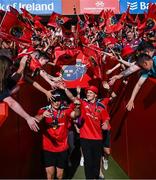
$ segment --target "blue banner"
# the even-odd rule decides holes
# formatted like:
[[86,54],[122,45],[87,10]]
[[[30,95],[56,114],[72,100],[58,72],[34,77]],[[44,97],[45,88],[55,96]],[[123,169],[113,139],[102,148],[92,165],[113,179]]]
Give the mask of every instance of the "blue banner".
[[20,8],[24,8],[32,14],[41,15],[50,15],[53,11],[58,13],[61,14],[62,14],[62,0],[0,0],[0,9],[6,11],[10,10],[9,9],[9,6],[11,6],[18,10],[21,13]]
[[120,0],[120,13],[122,13],[126,11],[129,6],[130,6],[130,13],[133,14],[143,14],[143,13],[148,11],[148,6],[150,2],[152,3],[156,3],[156,0]]

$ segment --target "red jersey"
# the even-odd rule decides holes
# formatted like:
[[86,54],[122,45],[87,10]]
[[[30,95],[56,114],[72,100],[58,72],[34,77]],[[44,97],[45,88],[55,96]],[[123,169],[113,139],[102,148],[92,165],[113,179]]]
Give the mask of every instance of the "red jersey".
[[[49,116],[45,118],[45,121],[46,129],[43,133],[43,149],[48,151],[55,152],[61,152],[66,150],[67,148],[68,150],[68,120],[70,119],[70,115],[72,111],[72,109],[71,108],[58,110],[51,112],[51,106],[47,106],[39,110],[38,114],[40,115],[44,113],[43,112],[47,110],[48,111],[54,114]],[[54,121],[57,116],[58,126],[57,128],[53,127],[53,123]]]
[[80,138],[91,139],[97,140],[101,140],[102,138],[102,129],[101,127],[103,123],[107,120],[109,120],[109,116],[106,110],[102,107],[98,106],[98,103],[91,103],[84,100],[81,100],[81,115],[84,120],[84,123],[80,129]]
[[[99,103],[103,105],[105,110],[108,112],[107,108],[108,110],[108,104],[110,100],[110,98],[105,98],[99,101]],[[108,126],[108,130],[112,129],[111,128],[110,123]]]

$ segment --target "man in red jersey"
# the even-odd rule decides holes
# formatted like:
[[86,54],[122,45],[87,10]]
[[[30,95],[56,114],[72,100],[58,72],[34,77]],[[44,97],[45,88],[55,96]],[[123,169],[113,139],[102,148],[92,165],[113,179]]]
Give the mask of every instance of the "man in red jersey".
[[64,89],[68,97],[73,101],[79,101],[81,104],[81,116],[83,120],[84,118],[84,122],[80,130],[80,139],[82,150],[82,151],[84,158],[84,163],[85,173],[86,179],[99,179],[100,163],[102,155],[102,129],[106,127],[109,120],[109,116],[106,110],[98,103],[97,98],[98,91],[97,87],[93,86],[91,86],[86,89],[86,99],[83,100],[75,98],[66,87]]
[[76,107],[74,109],[70,107],[68,108],[63,105],[60,94],[56,91],[53,95],[53,100],[52,100],[50,105],[40,109],[37,116],[35,117],[39,120],[43,120],[41,119],[45,118],[45,129],[43,133],[43,152],[44,164],[48,180],[50,179],[54,179],[55,173],[55,167],[56,169],[56,175],[58,179],[62,179],[64,170],[65,169],[68,157],[68,152],[67,154],[68,146],[68,119],[73,119],[77,118],[80,114],[80,109]]

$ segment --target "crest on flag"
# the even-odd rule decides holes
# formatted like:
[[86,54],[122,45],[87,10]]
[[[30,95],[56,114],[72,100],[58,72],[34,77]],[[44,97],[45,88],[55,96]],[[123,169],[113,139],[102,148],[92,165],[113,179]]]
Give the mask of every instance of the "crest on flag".
[[76,65],[71,65],[63,66],[62,75],[62,76],[65,81],[73,81],[78,79],[82,77],[84,77],[82,76],[86,73],[87,69],[85,64],[83,64],[78,58],[78,62],[77,60]]

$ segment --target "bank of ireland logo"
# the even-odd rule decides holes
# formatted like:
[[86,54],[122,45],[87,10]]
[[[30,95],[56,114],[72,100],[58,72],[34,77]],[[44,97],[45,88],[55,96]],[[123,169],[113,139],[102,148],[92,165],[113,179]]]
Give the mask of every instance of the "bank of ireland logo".
[[77,61],[76,64],[77,65],[70,65],[64,66],[62,70],[62,74],[63,80],[69,81],[73,81],[79,79],[79,78],[83,78],[84,74],[86,73],[87,69],[85,64],[84,63],[83,65],[81,61]]
[[100,7],[100,8],[104,7],[104,2],[102,1],[98,1],[95,3],[96,7]]
[[134,3],[130,2],[127,2],[127,9],[129,6],[131,11],[132,9],[132,11],[138,9],[138,2],[132,2]]

